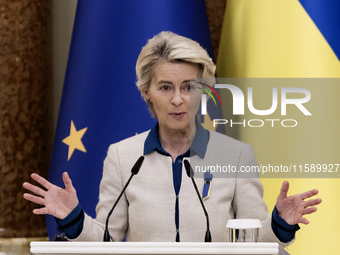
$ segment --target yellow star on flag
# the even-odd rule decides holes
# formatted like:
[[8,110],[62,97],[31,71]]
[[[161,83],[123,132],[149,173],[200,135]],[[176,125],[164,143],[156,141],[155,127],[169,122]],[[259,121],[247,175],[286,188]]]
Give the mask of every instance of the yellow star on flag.
[[70,135],[61,141],[64,143],[69,146],[68,153],[68,161],[69,161],[75,149],[79,150],[83,152],[86,152],[86,150],[81,140],[87,129],[87,127],[77,131],[73,121],[71,119]]

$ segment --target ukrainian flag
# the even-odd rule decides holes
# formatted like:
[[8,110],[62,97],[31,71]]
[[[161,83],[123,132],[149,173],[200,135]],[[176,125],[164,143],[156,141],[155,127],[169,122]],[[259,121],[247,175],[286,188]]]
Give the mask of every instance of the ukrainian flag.
[[[226,8],[217,64],[217,71],[218,77],[239,78],[340,78],[340,35],[339,31],[340,23],[340,0],[228,0]],[[340,163],[339,151],[340,137],[340,120],[338,114],[340,107],[340,86],[333,86],[330,92],[329,87],[319,86],[318,93],[312,94],[312,99],[309,105],[320,118],[317,125],[306,128],[303,133],[298,133],[288,136],[284,135],[281,129],[272,129],[259,137],[260,129],[240,129],[238,138],[253,145],[259,164],[269,158],[275,158],[279,156],[282,164],[290,164],[290,156],[295,156],[306,163],[311,163],[317,160],[326,163],[330,159],[335,163]],[[340,180],[331,178],[319,179],[315,178],[303,179],[291,178],[289,194],[300,193],[313,188],[319,189],[319,195],[323,200],[316,213],[305,217],[311,222],[308,226],[300,225],[301,229],[297,233],[295,243],[286,249],[292,254],[335,254],[339,250],[338,246],[340,219],[338,215],[340,208],[338,201],[340,193]],[[261,179],[265,189],[265,197],[269,210],[273,209],[283,179]],[[323,104],[315,104],[313,98],[322,98]],[[255,100],[262,99],[259,95]]]

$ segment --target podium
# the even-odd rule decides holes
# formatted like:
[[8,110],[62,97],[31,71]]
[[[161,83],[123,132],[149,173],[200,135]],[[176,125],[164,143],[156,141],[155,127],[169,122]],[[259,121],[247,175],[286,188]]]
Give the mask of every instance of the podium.
[[188,242],[179,243],[171,242],[31,242],[31,248],[30,250],[33,255],[58,255],[79,254],[96,255],[100,254],[113,255],[123,254],[126,255],[145,255],[149,254],[156,255],[171,255],[173,254],[180,255],[219,254],[268,254],[275,255],[279,253],[278,243],[230,243],[220,242],[210,243]]

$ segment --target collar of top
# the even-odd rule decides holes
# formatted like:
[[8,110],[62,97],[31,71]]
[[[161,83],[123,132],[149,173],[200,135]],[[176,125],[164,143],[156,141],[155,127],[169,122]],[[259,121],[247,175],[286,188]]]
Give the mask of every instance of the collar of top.
[[[204,129],[202,125],[196,120],[195,122],[197,131],[193,142],[190,149],[190,156],[194,155],[198,155],[199,157],[203,159],[205,155],[210,136],[210,134],[208,130]],[[168,154],[162,147],[158,136],[159,124],[157,123],[151,130],[148,135],[145,141],[144,146],[144,155],[145,155],[155,150],[160,152],[163,153]]]

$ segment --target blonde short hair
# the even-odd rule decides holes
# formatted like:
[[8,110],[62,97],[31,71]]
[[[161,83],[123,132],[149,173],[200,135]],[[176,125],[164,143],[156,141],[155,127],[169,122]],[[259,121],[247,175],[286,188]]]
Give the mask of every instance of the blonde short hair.
[[152,105],[145,97],[144,92],[149,89],[154,73],[154,69],[157,64],[167,62],[184,62],[197,65],[199,69],[199,78],[214,78],[216,67],[206,51],[195,41],[168,31],[164,31],[150,39],[146,45],[142,49],[136,64],[136,70],[137,80],[136,84],[148,106],[149,110],[153,117],[156,116]]

